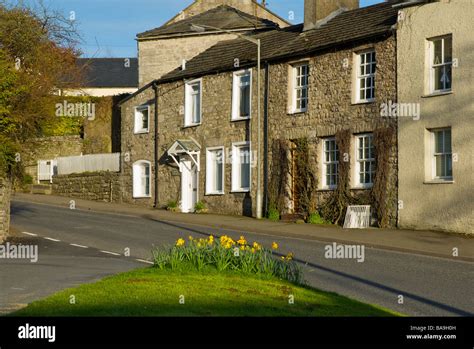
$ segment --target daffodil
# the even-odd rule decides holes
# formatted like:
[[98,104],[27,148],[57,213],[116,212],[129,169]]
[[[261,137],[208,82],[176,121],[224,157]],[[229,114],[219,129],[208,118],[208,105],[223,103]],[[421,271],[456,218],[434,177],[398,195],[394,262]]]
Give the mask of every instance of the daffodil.
[[286,257],[286,261],[287,260],[289,261],[293,259],[293,253],[289,253]]
[[185,240],[181,238],[179,238],[176,243],[177,244],[175,245],[179,247],[184,245],[185,244]]
[[213,235],[210,235],[208,239],[208,244],[211,245],[214,243],[214,239]]
[[279,247],[279,245],[275,242],[272,243],[272,248],[273,250],[277,250]]
[[191,235],[187,238],[191,241],[195,240],[194,239]]
[[256,242],[253,243],[253,248],[258,251],[261,250],[261,245],[260,245]]
[[255,248],[251,248],[251,253],[253,253],[253,255],[256,251],[256,249]]
[[237,242],[238,244],[242,246],[247,244],[247,241],[246,241],[244,236],[240,236],[240,238]]

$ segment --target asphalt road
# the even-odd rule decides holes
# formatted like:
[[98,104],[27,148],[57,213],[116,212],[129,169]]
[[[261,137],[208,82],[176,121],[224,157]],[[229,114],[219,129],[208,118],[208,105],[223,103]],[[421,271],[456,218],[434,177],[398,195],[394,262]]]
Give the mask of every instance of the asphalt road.
[[[212,235],[217,236],[226,234],[238,239],[240,233],[170,222],[156,221],[145,215],[141,217],[76,210],[40,204],[12,202],[12,225],[27,239],[34,238],[40,245],[40,254],[38,263],[25,262],[11,267],[12,260],[6,264],[0,260],[0,306],[6,307],[39,298],[56,290],[84,282],[90,282],[108,274],[146,265],[143,260],[151,260],[151,251],[154,246],[174,243],[177,238],[192,235],[196,237]],[[281,253],[293,252],[297,260],[305,265],[305,277],[309,284],[318,288],[339,293],[361,301],[380,305],[408,315],[421,316],[474,316],[474,263],[392,251],[366,248],[364,262],[360,263],[353,259],[325,259],[325,247],[328,243],[302,239],[276,237],[269,234],[245,234],[247,240],[261,242],[268,247],[274,240],[281,246]],[[130,251],[130,256],[123,256],[126,251]]]

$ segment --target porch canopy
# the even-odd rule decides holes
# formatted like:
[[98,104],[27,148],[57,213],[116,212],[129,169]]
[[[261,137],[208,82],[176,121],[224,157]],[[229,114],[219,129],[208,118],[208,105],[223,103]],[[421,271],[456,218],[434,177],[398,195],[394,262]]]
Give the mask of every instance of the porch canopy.
[[191,139],[186,139],[182,140],[176,140],[173,144],[168,150],[167,153],[179,167],[180,171],[183,171],[180,164],[179,157],[182,156],[188,155],[197,167],[197,171],[200,171],[200,155],[201,147],[195,140]]

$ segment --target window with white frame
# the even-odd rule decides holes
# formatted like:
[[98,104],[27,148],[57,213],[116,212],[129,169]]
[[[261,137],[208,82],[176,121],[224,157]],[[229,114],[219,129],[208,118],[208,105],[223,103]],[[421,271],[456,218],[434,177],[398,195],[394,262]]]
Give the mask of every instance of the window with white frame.
[[232,115],[232,120],[250,119],[251,113],[251,89],[252,77],[251,70],[244,70],[246,71],[235,72],[233,76],[233,92]]
[[219,147],[217,148],[208,148],[206,156],[206,194],[210,195],[215,194],[224,194],[224,147]]
[[150,197],[150,180],[151,166],[149,161],[141,160],[133,163],[133,198],[139,198]]
[[185,83],[185,87],[185,126],[190,126],[197,125],[201,123],[201,113],[202,91],[202,84],[201,80],[196,80]]
[[308,104],[308,95],[309,73],[309,66],[307,63],[292,65],[293,77],[292,102],[292,113],[304,112],[307,110]]
[[357,186],[362,187],[367,187],[372,186],[375,175],[376,160],[375,159],[375,149],[373,143],[373,134],[365,134],[356,136],[356,182]]
[[250,190],[250,182],[251,160],[250,145],[247,141],[243,143],[236,143],[232,145],[232,191],[245,192]]
[[145,133],[149,131],[149,106],[147,105],[143,105],[135,108],[135,118],[134,129],[134,133]]
[[335,138],[334,137],[330,138],[323,139],[323,177],[322,175],[324,189],[333,189],[337,187],[338,174],[339,154],[337,143]]
[[432,39],[429,41],[430,51],[430,93],[438,92],[442,92],[451,90],[452,82],[452,36],[446,36]]
[[357,54],[356,81],[356,102],[369,102],[375,100],[375,83],[376,61],[376,55],[374,50],[365,52]]
[[445,129],[437,129],[431,131],[432,138],[433,160],[433,179],[442,180],[452,180],[453,176],[452,169],[452,158],[451,135],[451,131],[450,127]]

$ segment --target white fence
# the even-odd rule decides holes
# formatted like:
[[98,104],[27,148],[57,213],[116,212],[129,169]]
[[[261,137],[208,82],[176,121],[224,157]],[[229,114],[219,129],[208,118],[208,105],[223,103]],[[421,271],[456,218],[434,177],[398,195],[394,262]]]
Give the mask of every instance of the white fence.
[[65,175],[74,173],[95,172],[101,171],[120,172],[120,153],[112,153],[110,154],[98,154],[78,156],[64,157],[57,158],[57,175]]

